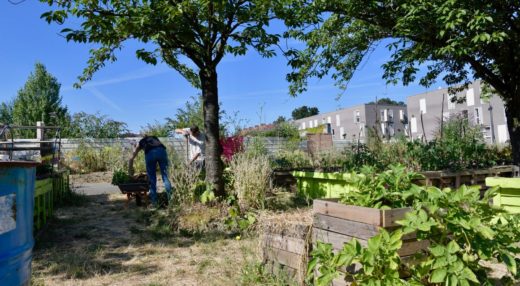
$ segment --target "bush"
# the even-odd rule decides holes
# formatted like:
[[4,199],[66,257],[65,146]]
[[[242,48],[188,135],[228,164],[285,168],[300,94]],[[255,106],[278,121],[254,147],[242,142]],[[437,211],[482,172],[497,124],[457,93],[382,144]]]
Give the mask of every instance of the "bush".
[[234,177],[233,183],[234,191],[239,203],[240,207],[244,210],[251,208],[264,208],[266,194],[269,188],[269,177],[271,173],[270,163],[266,156],[253,155],[246,152],[247,153],[242,153],[236,154],[230,164],[230,169]]
[[[86,142],[81,142],[76,150],[65,153],[64,159],[64,163],[72,172],[79,173],[86,173],[104,171],[128,170],[128,161],[133,153],[133,148],[126,147],[120,144],[116,144],[99,148],[92,146]],[[146,172],[146,168],[143,151],[139,153],[134,161],[134,169],[136,173],[141,173]]]

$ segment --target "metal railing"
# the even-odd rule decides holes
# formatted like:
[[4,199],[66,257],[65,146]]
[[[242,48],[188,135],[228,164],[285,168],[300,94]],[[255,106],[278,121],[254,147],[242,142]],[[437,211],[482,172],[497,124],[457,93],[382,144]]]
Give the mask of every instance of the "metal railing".
[[[61,127],[57,126],[28,126],[8,125],[0,126],[0,152],[8,152],[9,160],[13,161],[13,155],[15,151],[40,151],[40,155],[46,152],[52,153],[52,159],[53,165],[57,157],[58,167],[59,167],[61,148]],[[41,130],[41,136],[36,136],[41,138],[32,139],[15,139],[14,134],[16,130]],[[54,130],[54,139],[50,140],[45,140],[44,134],[46,130]]]

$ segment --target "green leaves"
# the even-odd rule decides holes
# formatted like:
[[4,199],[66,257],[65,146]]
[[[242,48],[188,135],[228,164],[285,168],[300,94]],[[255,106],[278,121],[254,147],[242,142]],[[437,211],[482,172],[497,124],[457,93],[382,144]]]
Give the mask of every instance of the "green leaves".
[[[402,232],[399,230],[389,233],[383,229],[379,234],[369,239],[366,248],[363,248],[357,240],[353,239],[344,245],[343,249],[336,254],[333,253],[332,245],[323,243],[318,241],[317,246],[311,254],[312,258],[308,266],[307,278],[317,285],[330,285],[330,282],[339,275],[338,268],[348,267],[357,262],[362,265],[362,270],[355,273],[346,273],[346,276],[361,285],[405,285],[405,282],[399,278],[399,271],[401,262],[397,253],[401,246]],[[320,275],[314,277],[315,270],[319,271]]]

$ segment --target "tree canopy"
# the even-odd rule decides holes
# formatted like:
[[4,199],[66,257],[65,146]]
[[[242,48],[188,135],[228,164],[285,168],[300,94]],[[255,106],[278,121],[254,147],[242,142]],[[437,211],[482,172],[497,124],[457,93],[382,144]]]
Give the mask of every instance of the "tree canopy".
[[464,89],[472,79],[482,79],[493,87],[505,102],[509,128],[515,163],[520,163],[520,87],[520,20],[519,16],[520,2],[516,0],[431,0],[427,1],[405,0],[330,0],[326,1],[290,0],[285,9],[286,13],[281,15],[292,28],[286,35],[307,42],[306,49],[288,51],[293,71],[287,76],[291,84],[290,93],[296,94],[306,90],[308,77],[321,78],[329,74],[343,87],[348,87],[348,83],[359,66],[380,45],[384,44],[391,54],[390,59],[384,64],[382,77],[392,84],[401,83],[406,85],[416,81],[425,86],[431,86],[439,77],[451,87],[453,92]]
[[319,111],[317,107],[316,107],[300,106],[302,107],[295,108],[291,113],[293,120],[295,120],[311,116],[319,114]]
[[121,137],[128,132],[127,125],[126,123],[114,120],[105,115],[99,113],[93,114],[88,114],[84,112],[78,112],[71,116],[70,122],[66,131],[66,136],[72,138],[116,138]]
[[[25,84],[18,92],[16,97],[11,101],[7,103],[2,103],[0,107],[0,122],[14,125],[35,126],[37,121],[43,121],[47,125],[54,125],[61,126],[65,124],[68,118],[67,107],[62,104],[62,98],[60,95],[60,89],[61,85],[55,77],[47,71],[44,65],[36,62],[34,71],[29,76]],[[36,134],[35,130],[17,130],[15,133],[17,137],[35,138]]]
[[[402,101],[395,101],[389,98],[382,98],[377,100],[377,104],[386,105],[390,105],[405,106],[406,104]],[[372,101],[368,103],[366,104],[376,104],[376,102]]]

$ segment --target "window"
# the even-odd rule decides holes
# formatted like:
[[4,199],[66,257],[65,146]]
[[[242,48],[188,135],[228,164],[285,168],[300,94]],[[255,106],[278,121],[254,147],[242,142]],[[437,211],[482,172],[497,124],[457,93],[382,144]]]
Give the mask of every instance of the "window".
[[316,118],[314,121],[314,127],[318,127],[318,121]]
[[410,124],[412,134],[413,133],[417,133],[417,119],[413,116],[412,116]]
[[455,109],[456,107],[456,103],[452,101],[455,99],[455,95],[451,94],[449,94],[448,97],[448,109],[451,110]]
[[380,112],[380,118],[381,122],[387,122],[388,120],[388,110],[386,109],[381,109]]
[[482,109],[481,107],[477,107],[475,108],[474,109],[474,120],[476,125],[480,125],[483,124],[482,119]]
[[420,99],[420,111],[422,114],[426,114],[427,110],[426,112],[426,99],[422,98],[424,99]]
[[448,112],[444,112],[443,115],[443,119],[442,117],[443,121],[448,121],[450,117],[450,113]]
[[358,136],[363,137],[364,137],[364,126],[361,125],[359,128],[360,129],[359,133],[360,135]]
[[340,127],[340,138],[345,139],[346,135],[344,131],[344,127]]
[[313,122],[311,119],[309,122],[309,128],[313,128]]
[[327,123],[331,124],[331,118],[329,115],[327,118]]
[[467,106],[473,106],[475,103],[474,93],[474,89],[472,88],[471,88],[466,91],[466,100]]
[[388,121],[393,122],[393,116],[394,118],[393,110],[389,109],[388,112]]
[[403,121],[404,119],[404,110],[399,110],[399,117],[400,121]]
[[360,112],[359,110],[355,110],[354,113],[354,123],[359,123],[360,121]]
[[385,123],[381,123],[381,130],[383,135],[387,134],[386,133]]
[[302,129],[306,129],[306,124],[304,121],[302,124]]
[[338,114],[336,114],[336,126],[340,126],[340,115]]

